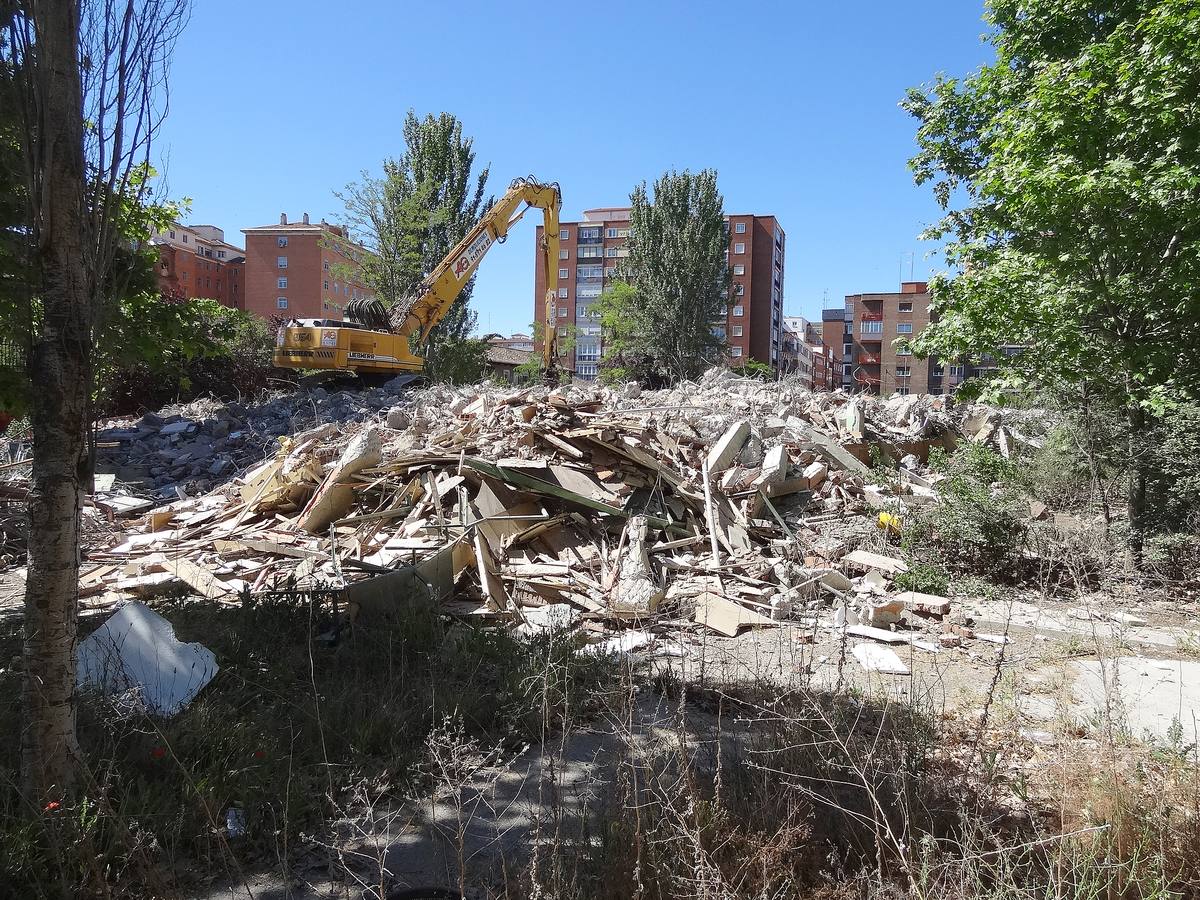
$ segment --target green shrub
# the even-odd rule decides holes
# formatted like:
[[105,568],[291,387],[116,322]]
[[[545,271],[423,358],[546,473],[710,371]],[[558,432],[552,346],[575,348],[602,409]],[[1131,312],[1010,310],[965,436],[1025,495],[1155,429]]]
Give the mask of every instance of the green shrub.
[[938,564],[925,562],[912,562],[907,571],[897,576],[894,581],[896,588],[903,591],[910,591],[938,595],[943,595],[948,592],[950,576],[946,570]]
[[914,565],[926,564],[930,569],[984,575],[1011,575],[1021,547],[1025,526],[1016,513],[1021,498],[1017,486],[1018,467],[1014,462],[983,446],[969,444],[946,460],[946,478],[937,484],[942,503],[915,509],[905,520],[901,546]]

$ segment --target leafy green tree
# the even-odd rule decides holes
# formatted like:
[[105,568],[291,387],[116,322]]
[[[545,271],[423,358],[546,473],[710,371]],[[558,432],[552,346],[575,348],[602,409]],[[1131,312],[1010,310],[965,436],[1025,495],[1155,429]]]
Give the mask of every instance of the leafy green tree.
[[1200,360],[1192,350],[1200,339],[1200,87],[1200,9],[1193,0],[991,0],[987,14],[997,61],[964,78],[939,77],[930,87],[910,91],[902,106],[918,119],[918,153],[910,162],[918,184],[929,183],[946,214],[928,235],[947,240],[946,255],[958,276],[934,278],[931,288],[939,321],[914,342],[916,351],[948,358],[991,353],[1004,344],[1024,344],[1028,350],[1000,361],[1053,388],[1118,402],[1127,417],[1131,559],[1139,558],[1145,526],[1147,435],[1153,419],[1174,404],[1195,396],[1200,385]]
[[[464,137],[461,121],[449,113],[419,118],[410,109],[404,123],[405,152],[400,158],[384,160],[382,178],[366,176],[337,196],[345,203],[353,231],[371,253],[363,262],[363,277],[387,307],[395,307],[412,298],[424,278],[477,223],[491,201],[484,198],[489,168],[474,174],[475,156],[472,138]],[[468,338],[475,327],[476,317],[469,307],[474,281],[469,280],[442,321],[431,332],[425,354],[430,374],[436,378],[439,357],[458,359],[463,354],[443,349]]]
[[713,332],[714,322],[722,319],[730,282],[726,256],[727,244],[722,197],[718,189],[716,171],[706,169],[694,174],[689,171],[664,173],[654,184],[652,202],[644,182],[632,191],[628,255],[618,267],[618,275],[628,286],[615,286],[602,304],[601,315],[612,335],[606,367],[629,368],[634,376],[653,375],[667,379],[692,378],[720,359],[724,344]]

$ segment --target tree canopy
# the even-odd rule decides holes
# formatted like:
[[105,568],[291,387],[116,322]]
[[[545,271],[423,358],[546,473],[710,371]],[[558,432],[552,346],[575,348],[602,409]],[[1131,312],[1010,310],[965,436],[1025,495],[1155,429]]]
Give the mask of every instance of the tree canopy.
[[910,162],[918,184],[930,184],[946,215],[928,234],[946,240],[946,256],[957,275],[936,277],[931,285],[937,322],[914,341],[914,350],[946,356],[991,354],[1006,343],[1024,346],[1023,353],[998,359],[1042,384],[1120,403],[1128,414],[1129,514],[1133,555],[1141,553],[1148,418],[1199,392],[1200,364],[1192,349],[1200,338],[1200,103],[1200,7],[1192,0],[992,0],[987,14],[997,61],[964,78],[940,77],[930,86],[909,92],[903,106],[918,119],[918,152]]
[[[474,173],[475,155],[472,137],[464,137],[462,123],[449,112],[420,118],[410,109],[403,124],[405,150],[401,157],[384,160],[382,177],[367,176],[338,195],[346,205],[352,229],[371,253],[363,262],[363,277],[385,304],[391,308],[412,296],[420,283],[478,221],[492,201],[484,198],[489,169]],[[446,344],[465,340],[474,329],[476,318],[469,307],[474,281],[470,278],[444,319],[432,330],[426,355],[430,367],[435,370],[440,350]],[[462,355],[450,351],[446,357]]]
[[714,322],[722,321],[730,282],[726,254],[728,244],[722,199],[714,170],[666,172],[654,183],[652,201],[644,182],[632,191],[627,258],[617,267],[621,280],[600,300],[602,323],[606,330],[605,367],[629,377],[692,378],[719,359],[725,344],[713,331]]
[[947,215],[929,233],[947,239],[947,258],[959,274],[933,279],[932,290],[939,321],[916,340],[916,349],[948,356],[989,353],[1005,343],[1028,347],[1013,362],[1044,381],[1103,385],[1131,402],[1151,407],[1197,393],[1200,365],[1180,353],[1200,339],[1200,40],[1200,7],[1190,0],[992,0],[989,11],[996,62],[963,79],[940,77],[931,87],[911,91],[903,105],[919,120],[918,154],[910,161],[918,183],[929,183]]

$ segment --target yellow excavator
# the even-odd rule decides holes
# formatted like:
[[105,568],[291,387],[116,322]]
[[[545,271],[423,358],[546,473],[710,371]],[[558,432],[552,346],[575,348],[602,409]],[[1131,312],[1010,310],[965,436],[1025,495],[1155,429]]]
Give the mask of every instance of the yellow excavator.
[[423,346],[432,328],[444,317],[490,247],[506,240],[510,229],[532,207],[543,211],[544,229],[540,250],[546,283],[545,333],[541,344],[546,371],[553,370],[557,357],[553,309],[557,294],[557,272],[559,254],[561,195],[557,183],[544,184],[531,177],[514,179],[505,194],[426,277],[411,297],[400,301],[389,309],[377,300],[355,300],[347,305],[345,320],[313,319],[291,319],[277,332],[274,365],[284,368],[334,370],[374,376],[422,373],[424,360],[412,352],[411,345]]

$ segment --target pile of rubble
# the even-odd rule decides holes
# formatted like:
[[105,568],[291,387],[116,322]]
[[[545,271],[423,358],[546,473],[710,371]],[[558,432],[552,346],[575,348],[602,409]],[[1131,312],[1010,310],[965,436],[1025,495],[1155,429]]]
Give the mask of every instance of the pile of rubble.
[[[404,376],[371,391],[329,390],[319,387],[306,391],[277,392],[254,404],[228,403],[203,399],[135,417],[108,420],[97,434],[97,468],[100,494],[110,494],[108,508],[123,512],[148,508],[161,500],[205,493],[230,476],[269,455],[279,436],[294,433],[320,421],[351,425],[368,420],[393,405],[412,379]],[[125,486],[125,494],[146,502],[114,499],[123,495],[110,490],[116,486]]]
[[[417,593],[429,593],[452,614],[505,619],[526,630],[580,622],[600,640],[632,624],[734,634],[744,627],[825,623],[865,638],[937,651],[974,635],[951,616],[947,599],[890,590],[905,563],[859,548],[865,538],[891,526],[906,504],[937,502],[934,480],[921,466],[931,447],[953,448],[965,422],[974,438],[995,442],[1030,441],[1006,428],[994,411],[958,409],[945,397],[861,398],[838,393],[818,394],[787,381],[767,384],[714,369],[698,382],[659,392],[591,387],[515,389],[491,385],[369,391],[348,401],[354,412],[276,441],[275,454],[201,496],[182,496],[125,521],[116,543],[90,554],[80,579],[87,606],[111,606],[184,586],[210,601],[236,603],[243,593],[296,588],[330,592],[355,616],[384,612]],[[283,434],[285,414],[261,431],[235,406],[200,417],[148,417],[105,436],[156,457],[170,479],[201,465],[214,480],[228,475],[254,444],[247,435]],[[872,455],[903,463],[892,478],[873,479]],[[885,670],[895,662],[869,652],[862,664]],[[304,394],[288,400],[292,411],[313,400]]]

